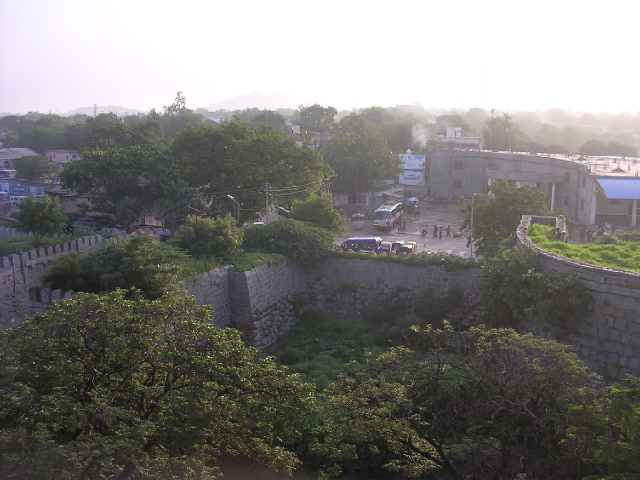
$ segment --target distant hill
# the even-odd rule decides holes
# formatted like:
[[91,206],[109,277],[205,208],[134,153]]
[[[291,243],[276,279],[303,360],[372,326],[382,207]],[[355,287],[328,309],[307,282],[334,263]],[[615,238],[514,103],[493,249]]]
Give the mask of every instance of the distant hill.
[[289,108],[296,109],[301,105],[309,106],[320,102],[308,97],[290,95],[279,93],[259,93],[255,92],[251,94],[246,94],[214,103],[207,107],[207,110],[212,111],[223,109],[231,111],[236,110],[243,110],[249,108],[257,108],[263,110],[275,110],[279,108]]
[[[141,112],[141,110],[130,108],[120,107],[122,106],[107,105],[109,106],[97,106],[97,114],[106,113],[115,113],[119,116],[123,116],[126,114],[130,115],[136,113]],[[86,106],[88,107],[83,107],[67,112],[64,116],[70,116],[78,114],[83,114],[93,116],[94,112],[94,106]]]

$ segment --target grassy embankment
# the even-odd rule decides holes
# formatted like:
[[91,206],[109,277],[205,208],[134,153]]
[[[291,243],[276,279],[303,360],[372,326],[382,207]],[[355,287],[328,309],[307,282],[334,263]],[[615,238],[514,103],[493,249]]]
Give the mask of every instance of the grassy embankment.
[[571,244],[555,241],[555,228],[538,224],[533,224],[529,230],[529,237],[534,244],[543,249],[570,259],[604,267],[623,269],[640,273],[640,243],[636,242],[618,240],[616,244],[611,243],[607,244],[598,243],[578,244]]

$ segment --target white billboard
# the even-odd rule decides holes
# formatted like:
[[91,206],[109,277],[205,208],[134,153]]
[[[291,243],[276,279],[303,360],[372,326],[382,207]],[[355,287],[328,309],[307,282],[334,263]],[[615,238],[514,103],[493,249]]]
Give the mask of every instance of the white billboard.
[[401,168],[407,170],[424,170],[425,160],[425,155],[400,154],[401,162]]
[[406,170],[399,175],[399,184],[403,185],[418,186],[425,186],[424,179],[424,171],[418,171]]

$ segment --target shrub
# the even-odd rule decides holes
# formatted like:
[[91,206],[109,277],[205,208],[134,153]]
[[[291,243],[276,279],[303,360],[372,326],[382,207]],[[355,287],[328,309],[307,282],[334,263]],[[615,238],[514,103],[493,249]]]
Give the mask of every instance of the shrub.
[[176,248],[156,241],[150,235],[142,234],[125,241],[109,244],[92,253],[80,255],[76,254],[67,255],[54,262],[42,280],[50,284],[54,289],[71,290],[78,292],[95,293],[117,290],[117,288],[128,289],[137,288],[146,299],[159,299],[163,294],[177,287],[181,278],[187,275],[188,257]]
[[303,265],[312,265],[321,259],[331,254],[334,250],[334,235],[325,229],[314,227],[307,223],[290,219],[279,219],[266,226],[251,226],[245,229],[243,248],[247,249],[281,254]]
[[515,327],[523,320],[532,320],[559,333],[574,329],[578,320],[587,314],[591,298],[586,289],[576,277],[564,272],[554,275],[548,272],[537,269],[531,250],[515,248],[504,252],[499,257],[484,264],[478,279],[483,313],[489,322],[494,325]]
[[186,251],[194,257],[199,258],[214,256],[227,260],[236,253],[242,243],[244,231],[236,226],[235,221],[229,217],[225,217],[213,219],[207,218],[198,218],[193,216],[189,216],[184,224],[177,232],[171,243]]
[[344,229],[340,227],[346,220],[339,212],[334,209],[330,196],[325,196],[321,197],[315,196],[306,201],[300,201],[294,202],[291,213],[290,218],[310,223],[317,227],[325,229],[337,234],[342,233]]

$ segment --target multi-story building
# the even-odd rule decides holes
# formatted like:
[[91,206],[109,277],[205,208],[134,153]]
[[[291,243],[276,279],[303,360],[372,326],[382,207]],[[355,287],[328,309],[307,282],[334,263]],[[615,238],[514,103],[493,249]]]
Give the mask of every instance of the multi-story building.
[[637,226],[637,204],[640,197],[640,160],[633,158],[610,157],[546,156],[517,153],[453,150],[448,149],[432,151],[430,170],[430,192],[433,197],[440,195],[471,198],[472,194],[483,193],[495,181],[511,181],[520,186],[535,186],[546,194],[547,206],[552,211],[560,207],[573,219],[586,224],[598,224],[607,222],[620,226]]

